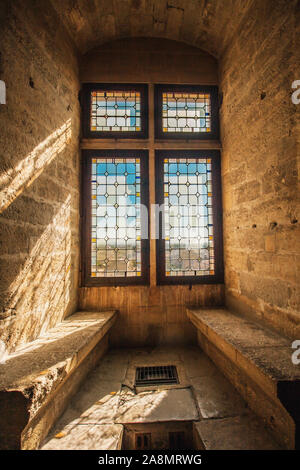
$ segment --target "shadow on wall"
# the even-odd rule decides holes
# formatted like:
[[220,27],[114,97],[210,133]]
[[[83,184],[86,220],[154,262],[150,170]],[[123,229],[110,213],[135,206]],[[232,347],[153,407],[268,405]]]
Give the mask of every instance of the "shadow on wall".
[[73,195],[67,186],[57,184],[56,178],[60,162],[65,158],[64,152],[71,139],[71,120],[69,119],[37,146],[16,166],[0,176],[1,188],[1,233],[0,246],[1,250],[0,267],[1,274],[0,289],[1,308],[0,313],[0,336],[10,354],[16,348],[35,339],[64,318],[72,309],[74,301],[71,270],[73,245],[72,238],[72,206],[74,207]]

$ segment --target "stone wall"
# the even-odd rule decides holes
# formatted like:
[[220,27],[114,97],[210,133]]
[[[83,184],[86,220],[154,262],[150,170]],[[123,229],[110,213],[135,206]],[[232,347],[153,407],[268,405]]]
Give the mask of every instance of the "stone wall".
[[223,304],[223,285],[193,285],[191,289],[187,286],[138,286],[116,287],[88,287],[80,289],[79,302],[81,308],[85,310],[91,310],[119,309],[119,317],[112,330],[110,337],[111,345],[115,347],[137,347],[172,344],[192,345],[196,343],[196,330],[186,316],[186,307],[197,306],[219,306]]
[[64,30],[50,2],[12,0],[1,2],[0,17],[0,78],[7,83],[7,105],[0,105],[0,186],[1,190],[0,251],[0,339],[5,342],[9,353],[26,342],[33,340],[74,310],[77,302],[78,284],[79,166],[78,143],[79,126],[78,79],[77,56],[71,41]]
[[300,57],[299,36],[299,26],[300,22],[299,1],[255,0],[236,33],[235,38],[220,61],[220,87],[223,94],[223,103],[221,108],[223,189],[226,299],[227,304],[244,313],[254,314],[284,333],[300,338],[299,284],[300,262],[299,165],[299,119],[300,105],[294,105],[291,100],[292,82],[300,79],[299,62]]
[[104,0],[92,0],[88,1],[76,0],[49,0],[54,6],[67,30],[72,37],[79,51],[84,54],[96,47],[119,38],[134,38],[137,46],[141,37],[170,39],[189,44],[206,51],[214,57],[219,57],[231,40],[241,20],[255,0],[116,0],[112,1]]
[[190,46],[181,42],[163,39],[138,37],[114,40],[93,49],[80,58],[80,78],[82,82],[143,83],[201,84],[218,85],[218,62],[213,56],[196,47]]

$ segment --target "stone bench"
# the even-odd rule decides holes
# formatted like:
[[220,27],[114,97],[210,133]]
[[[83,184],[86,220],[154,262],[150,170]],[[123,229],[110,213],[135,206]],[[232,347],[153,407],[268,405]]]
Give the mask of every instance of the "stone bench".
[[93,369],[106,351],[108,346],[108,333],[116,319],[117,311],[107,311],[105,312],[77,312],[66,319],[37,340],[27,345],[9,357],[4,364],[0,364],[0,449],[36,449],[48,433],[51,427],[67,406],[70,398],[76,391],[89,371]]
[[263,419],[265,423],[279,443],[285,448],[290,449],[299,448],[300,444],[300,366],[292,363],[292,341],[269,329],[264,326],[234,314],[224,308],[212,309],[189,309],[186,314],[197,329],[199,345],[231,382],[244,398],[252,410]]

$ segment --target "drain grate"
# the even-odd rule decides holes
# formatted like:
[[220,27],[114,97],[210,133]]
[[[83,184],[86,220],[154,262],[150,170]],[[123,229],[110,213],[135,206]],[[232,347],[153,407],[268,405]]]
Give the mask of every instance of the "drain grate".
[[136,370],[136,378],[135,382],[136,386],[158,385],[161,384],[177,384],[179,383],[177,371],[176,366],[171,365],[169,366],[159,366],[137,367]]

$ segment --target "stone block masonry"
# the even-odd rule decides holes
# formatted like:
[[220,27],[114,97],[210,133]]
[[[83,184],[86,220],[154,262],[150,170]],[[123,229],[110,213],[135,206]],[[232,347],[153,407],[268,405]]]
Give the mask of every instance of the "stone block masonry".
[[233,39],[220,61],[220,89],[223,94],[223,103],[221,109],[223,190],[224,212],[224,235],[226,303],[240,312],[256,316],[293,338],[300,338],[299,243],[300,239],[299,190],[299,108],[291,100],[292,84],[298,77],[300,53],[297,43],[297,30],[299,23],[299,1],[289,1],[254,1]]
[[1,210],[0,227],[0,337],[5,344],[8,352],[13,352],[20,346],[35,339],[75,310],[77,302],[79,243],[79,153],[78,148],[79,120],[77,52],[49,2],[38,3],[32,0],[24,2],[16,0],[11,2],[2,2],[0,16],[1,76],[7,87],[7,104],[0,107],[0,206]]

